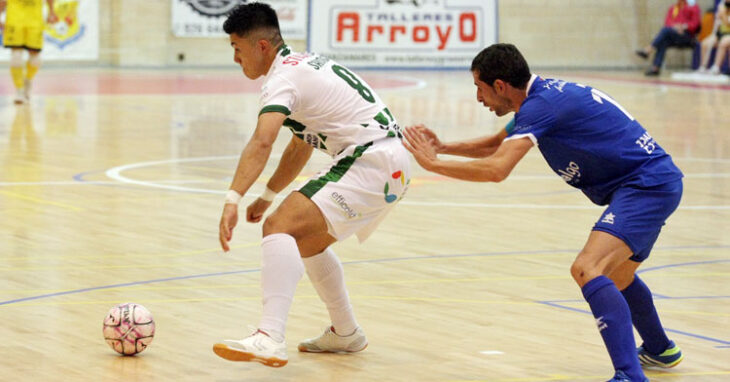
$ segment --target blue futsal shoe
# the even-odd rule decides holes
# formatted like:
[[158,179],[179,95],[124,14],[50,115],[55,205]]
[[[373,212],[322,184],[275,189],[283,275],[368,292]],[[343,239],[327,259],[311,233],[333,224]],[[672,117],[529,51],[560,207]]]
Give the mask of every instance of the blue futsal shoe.
[[668,348],[663,352],[657,355],[648,352],[641,346],[637,348],[637,352],[641,366],[654,366],[664,368],[670,368],[675,366],[681,362],[683,358],[683,355],[680,348],[671,340]]
[[[632,382],[631,380],[623,371],[617,370],[615,376],[607,382]],[[642,382],[649,382],[649,378],[645,378]]]

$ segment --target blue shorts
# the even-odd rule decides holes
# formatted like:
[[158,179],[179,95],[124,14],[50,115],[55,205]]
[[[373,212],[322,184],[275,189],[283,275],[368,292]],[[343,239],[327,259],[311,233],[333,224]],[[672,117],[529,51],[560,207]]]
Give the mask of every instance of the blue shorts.
[[625,186],[620,188],[613,193],[609,205],[594,226],[593,230],[606,232],[624,241],[634,254],[629,259],[640,263],[648,257],[665,221],[676,209],[679,204],[682,195],[683,185],[681,179],[670,183],[648,188],[639,188],[631,186]]

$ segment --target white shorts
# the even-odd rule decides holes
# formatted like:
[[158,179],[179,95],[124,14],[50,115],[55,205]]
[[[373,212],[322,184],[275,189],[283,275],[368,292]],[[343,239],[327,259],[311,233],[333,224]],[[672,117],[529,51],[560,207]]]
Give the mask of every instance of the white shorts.
[[403,196],[410,181],[410,156],[399,138],[388,138],[364,145],[349,147],[335,157],[331,165],[306,181],[298,190],[313,201],[323,213],[328,226],[328,233],[339,241],[356,234],[360,242],[366,240],[391,209]]

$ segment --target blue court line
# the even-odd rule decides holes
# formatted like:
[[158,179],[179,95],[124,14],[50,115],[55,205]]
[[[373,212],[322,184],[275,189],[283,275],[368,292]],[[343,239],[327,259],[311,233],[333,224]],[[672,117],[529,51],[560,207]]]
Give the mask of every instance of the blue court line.
[[107,170],[92,170],[88,171],[79,173],[73,175],[72,179],[77,182],[90,184],[94,184],[98,186],[119,188],[126,189],[143,190],[147,191],[147,189],[152,190],[161,190],[147,187],[143,188],[126,184],[107,181],[99,182],[85,179],[86,176],[99,173],[105,173]]
[[691,262],[672,264],[665,265],[652,267],[643,269],[636,272],[638,274],[644,273],[646,272],[664,269],[670,268],[687,266],[694,265],[712,264],[719,263],[730,262],[730,260],[710,260],[708,261],[703,261]]
[[[722,263],[730,262],[730,260],[713,260],[709,261],[705,261],[691,262],[672,264],[647,268],[637,272],[637,274],[646,272],[686,266]],[[574,303],[584,302],[584,300],[576,299],[571,300],[561,300],[535,301],[538,303],[566,310],[592,315],[592,312],[582,309],[575,308],[560,304],[569,302]],[[723,340],[692,333],[682,331],[665,327],[665,331],[712,342],[723,344],[720,346],[716,346],[716,348],[730,348],[730,341]],[[730,296],[696,296],[674,297],[662,295],[652,293],[655,297],[659,297],[663,299],[675,300],[704,299],[725,299],[730,298]]]
[[72,178],[74,181],[81,182],[90,182],[86,180],[85,181],[84,177],[90,174],[99,173],[106,170],[91,170],[93,171],[88,171],[75,174]]
[[[591,312],[583,309],[580,309],[567,306],[558,304],[554,301],[535,301],[538,303],[546,305],[553,307],[559,308],[585,314],[592,314]],[[569,301],[574,302],[580,302],[585,300],[564,300],[565,302]]]
[[[171,281],[191,279],[212,277],[236,274],[250,273],[260,271],[260,268],[252,269],[201,274],[137,281],[132,282],[92,287],[32,296],[16,299],[4,301],[0,301],[0,306],[27,301],[66,295],[84,293],[90,291],[125,287]],[[418,256],[376,259],[359,260],[343,262],[343,265],[370,264],[416,260],[450,258],[486,257],[497,256],[505,256],[551,254],[566,252],[579,252],[575,249],[552,249],[550,250],[518,251],[508,251],[487,253],[467,254],[453,254]],[[701,246],[697,247],[685,246],[657,248],[659,250],[680,250],[700,248],[722,249],[730,246]],[[730,262],[730,260],[716,260],[714,261],[682,263],[682,265],[691,265],[713,263]],[[643,271],[657,270],[676,266],[680,265],[668,265],[650,268]],[[537,301],[541,303],[554,302],[574,302],[577,300],[555,300],[551,301]],[[664,296],[662,298],[672,298]]]
[[[664,327],[665,331],[674,333],[707,341],[721,344],[723,344],[715,348],[723,348],[727,347],[730,348],[730,341],[721,340],[721,339],[714,338],[692,333],[682,331]],[[535,301],[538,303],[553,307],[576,312],[586,314],[592,315],[592,312],[582,309],[575,308],[559,304],[554,301]],[[584,300],[559,300],[562,302],[584,302]],[[729,299],[730,296],[722,296]]]
[[[66,291],[39,295],[4,301],[0,301],[0,306],[4,305],[59,296],[83,293],[92,291],[148,284],[172,281],[240,274],[258,272],[261,268],[192,275],[138,281],[70,290]],[[473,254],[435,255],[377,259],[343,262],[343,265],[350,265],[368,263],[379,263],[427,259],[446,258],[475,257],[495,256],[528,254],[552,254],[556,253],[574,251],[573,249],[559,250],[515,251]]]
[[[182,276],[138,281],[79,289],[33,296],[4,301],[0,301],[0,306],[29,301],[66,295],[77,294],[93,291],[172,281],[203,278],[259,272],[261,268],[251,269]],[[554,249],[552,250],[518,251],[511,251],[475,254],[454,254],[418,256],[350,261],[342,263],[344,265],[369,264],[429,259],[507,256],[538,254],[552,254],[564,252],[579,252],[575,249]],[[643,272],[659,270],[676,267],[730,262],[729,260],[717,260],[672,264],[647,268]],[[536,301],[534,302],[549,306],[586,314],[592,314],[588,311],[558,304],[560,302],[574,302],[582,300],[554,300],[552,301]],[[666,331],[725,345],[730,345],[730,341],[726,341],[697,334],[666,328]],[[700,246],[696,247],[686,246],[679,246],[675,247],[657,248],[657,250],[680,250],[702,248],[722,249],[729,246]],[[703,298],[726,298],[730,296],[706,296]],[[665,297],[671,299],[674,297]]]
[[0,302],[0,306],[5,305],[22,302],[47,298],[66,295],[83,293],[91,291],[117,288],[155,283],[180,280],[201,278],[223,276],[233,274],[253,273],[254,272],[260,271],[260,269],[251,269],[249,270],[243,270],[203,274],[182,276],[157,279],[138,281],[116,284],[78,289],[60,292],[45,294],[10,300]]

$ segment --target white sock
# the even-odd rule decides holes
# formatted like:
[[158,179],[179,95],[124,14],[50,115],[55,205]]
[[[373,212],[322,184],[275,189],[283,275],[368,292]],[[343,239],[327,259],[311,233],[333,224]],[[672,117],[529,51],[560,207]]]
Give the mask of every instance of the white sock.
[[262,243],[262,258],[261,281],[263,300],[263,314],[258,327],[277,341],[283,341],[288,314],[298,282],[301,278],[304,271],[299,251],[295,240],[291,235],[278,233],[264,237]]
[[329,312],[332,324],[337,334],[345,336],[352,334],[358,327],[349,298],[344,279],[344,272],[340,261],[332,249],[328,248],[323,252],[309,258],[303,258],[304,265],[309,278],[321,299],[325,304]]

